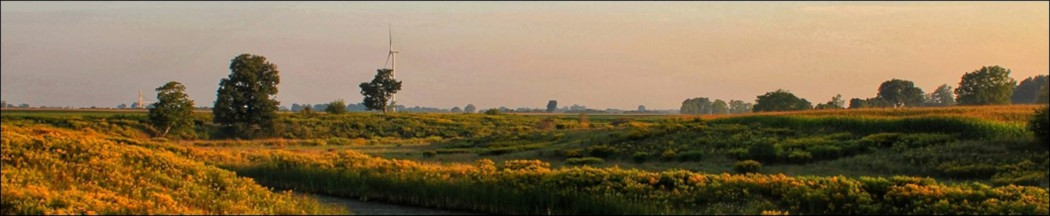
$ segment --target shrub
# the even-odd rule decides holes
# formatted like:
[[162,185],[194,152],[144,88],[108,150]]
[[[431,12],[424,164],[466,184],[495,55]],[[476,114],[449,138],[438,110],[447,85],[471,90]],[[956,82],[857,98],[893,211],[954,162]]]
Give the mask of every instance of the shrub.
[[1047,138],[1050,136],[1050,129],[1048,129],[1048,125],[1050,125],[1050,117],[1048,114],[1050,107],[1045,107],[1042,109],[1036,111],[1034,115],[1029,122],[1029,128],[1036,136],[1040,141],[1040,142],[1050,148],[1050,139]]
[[580,158],[570,158],[565,161],[566,164],[577,165],[582,165],[599,164],[604,162],[605,161],[601,158],[593,157],[584,157]]
[[703,159],[704,157],[704,152],[700,150],[690,150],[677,155],[678,160],[681,161],[699,161]]
[[489,115],[499,115],[502,113],[497,109],[489,109],[484,112],[484,114]]
[[616,149],[608,146],[606,145],[596,145],[598,146],[594,146],[587,148],[587,151],[590,156],[601,158],[607,158],[612,155],[616,152]]
[[677,154],[673,149],[668,149],[663,152],[662,152],[660,157],[661,157],[662,160],[669,161],[675,159]]
[[733,169],[738,173],[757,173],[761,168],[761,163],[757,161],[753,160],[746,160],[742,161],[739,161],[734,164]]
[[749,148],[748,155],[751,159],[755,159],[765,161],[772,161],[776,158],[777,152],[775,145],[772,141],[761,141],[754,144]]
[[436,151],[425,151],[422,153],[422,157],[423,156],[427,158],[430,158],[434,157],[437,153]]
[[632,155],[632,159],[637,163],[643,163],[648,160],[648,159],[651,155],[647,152],[637,152]]

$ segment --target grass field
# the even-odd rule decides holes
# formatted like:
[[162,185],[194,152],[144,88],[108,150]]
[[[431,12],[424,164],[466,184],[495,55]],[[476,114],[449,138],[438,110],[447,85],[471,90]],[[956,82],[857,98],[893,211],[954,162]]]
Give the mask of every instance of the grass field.
[[[1046,145],[1035,140],[1025,123],[1039,106],[986,106],[978,107],[830,110],[714,116],[646,115],[588,115],[583,122],[578,114],[547,115],[419,114],[401,113],[386,115],[359,112],[345,115],[281,113],[281,134],[273,138],[253,140],[228,140],[216,135],[207,112],[195,113],[196,128],[165,139],[155,137],[142,112],[3,110],[3,213],[146,213],[259,214],[342,213],[348,211],[289,194],[269,192],[264,186],[337,196],[474,212],[510,214],[782,214],[1047,214],[1050,158]],[[91,169],[114,170],[123,175],[107,177],[92,174]]]

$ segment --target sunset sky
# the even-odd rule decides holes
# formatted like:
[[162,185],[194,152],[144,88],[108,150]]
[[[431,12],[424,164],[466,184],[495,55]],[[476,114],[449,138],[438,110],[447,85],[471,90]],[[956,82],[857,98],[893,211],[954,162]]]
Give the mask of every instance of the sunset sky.
[[242,53],[260,54],[279,67],[281,81],[277,98],[284,107],[296,103],[325,103],[339,98],[355,104],[362,100],[358,83],[369,81],[386,60],[388,25],[392,26],[395,48],[399,50],[397,78],[405,82],[397,100],[401,105],[449,108],[472,103],[479,107],[543,107],[553,98],[560,106],[585,105],[591,108],[635,109],[640,104],[652,109],[678,109],[684,99],[697,97],[754,102],[756,95],[782,88],[815,103],[823,103],[838,93],[846,99],[874,97],[879,83],[895,78],[911,80],[928,93],[943,83],[957,86],[962,75],[986,65],[999,65],[1011,69],[1014,80],[1050,72],[1050,15],[1048,2],[161,2],[2,2],[0,9],[0,96],[9,103],[27,103],[34,106],[110,107],[135,101],[139,90],[152,102],[156,88],[169,81],[182,82],[198,106],[212,106],[219,80],[228,76],[230,59]]

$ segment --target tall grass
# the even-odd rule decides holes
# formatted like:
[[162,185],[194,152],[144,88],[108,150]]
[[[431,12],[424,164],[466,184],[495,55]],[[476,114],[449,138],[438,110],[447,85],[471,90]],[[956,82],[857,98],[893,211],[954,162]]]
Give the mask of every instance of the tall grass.
[[12,126],[5,122],[2,126],[2,187],[0,198],[0,214],[247,214],[346,214],[348,210],[321,204],[314,200],[287,192],[275,193],[247,178],[239,177],[234,173],[190,159],[157,146],[149,146],[131,139],[112,137],[92,132],[81,132],[38,126]]
[[963,138],[978,139],[1000,139],[1026,137],[1032,134],[1026,129],[1024,124],[986,121],[972,118],[960,117],[930,116],[901,118],[849,117],[832,116],[824,117],[794,116],[768,116],[744,116],[711,120],[711,124],[729,124],[756,125],[776,127],[783,127],[800,130],[839,132],[844,131],[859,134],[870,134],[888,132],[921,133],[935,133],[956,134]]
[[769,175],[755,174],[740,175],[722,174],[705,174],[686,171],[650,172],[630,169],[578,167],[552,169],[543,161],[508,161],[498,164],[482,159],[473,164],[429,164],[403,160],[391,160],[373,157],[350,151],[305,154],[282,151],[255,150],[241,153],[211,152],[242,159],[222,165],[265,184],[305,191],[372,200],[378,200],[433,207],[503,214],[754,214],[772,210],[800,214],[1047,214],[1050,201],[1046,188],[1022,186],[991,187],[979,183],[947,185],[929,179],[910,177],[876,178],[816,177],[791,177],[778,174]]

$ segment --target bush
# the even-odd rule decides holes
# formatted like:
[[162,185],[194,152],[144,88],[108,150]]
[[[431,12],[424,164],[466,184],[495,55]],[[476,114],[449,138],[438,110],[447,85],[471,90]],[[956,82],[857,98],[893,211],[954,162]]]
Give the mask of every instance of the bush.
[[670,161],[676,158],[677,153],[673,150],[671,149],[667,149],[660,155],[661,159],[666,161]]
[[1029,128],[1036,136],[1040,141],[1040,142],[1050,148],[1050,139],[1048,139],[1048,133],[1050,133],[1050,129],[1048,129],[1048,125],[1050,125],[1050,117],[1048,114],[1050,107],[1045,107],[1042,109],[1036,111],[1034,115],[1029,122]]
[[599,164],[604,162],[605,161],[601,158],[593,157],[584,157],[580,158],[570,158],[565,161],[566,164],[577,165],[582,165]]
[[484,112],[484,114],[489,115],[499,115],[502,113],[497,109],[489,109]]
[[643,163],[648,160],[648,159],[651,155],[647,152],[637,152],[632,155],[632,159],[637,163]]
[[590,156],[601,158],[607,158],[612,155],[617,151],[613,148],[606,145],[596,145],[598,146],[594,146],[587,148],[587,151]]
[[771,141],[762,141],[752,145],[749,149],[748,156],[752,159],[760,160],[765,161],[772,161],[776,158],[777,154],[777,150],[774,143]]
[[436,151],[424,151],[422,154],[423,157],[430,158],[434,157],[437,153]]
[[704,152],[699,150],[690,150],[677,155],[678,160],[681,161],[699,161],[703,159],[704,157]]
[[734,164],[733,169],[738,173],[757,173],[761,168],[761,163],[757,161],[753,160],[746,160],[742,161],[739,161]]

